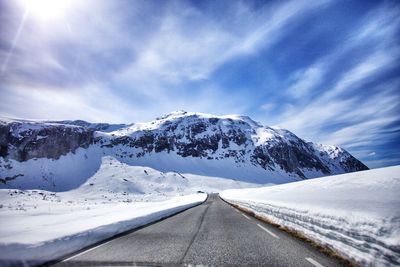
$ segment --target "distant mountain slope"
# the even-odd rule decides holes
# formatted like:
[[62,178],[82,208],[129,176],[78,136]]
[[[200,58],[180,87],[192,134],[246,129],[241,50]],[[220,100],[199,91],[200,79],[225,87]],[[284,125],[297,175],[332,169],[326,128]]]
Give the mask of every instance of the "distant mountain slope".
[[[92,124],[84,121],[39,122],[18,120],[0,119],[0,181],[9,186],[22,179],[48,177],[62,177],[76,181],[71,183],[69,187],[76,187],[83,183],[100,168],[100,163],[103,156],[109,155],[126,164],[134,166],[148,166],[160,171],[168,172],[173,171],[202,175],[222,177],[254,183],[282,183],[319,176],[343,173],[368,169],[367,167],[343,149],[333,146],[326,146],[304,141],[289,131],[261,125],[248,117],[235,115],[218,116],[180,111],[166,115],[148,123],[140,123],[129,125]],[[74,173],[73,177],[68,176],[65,172]],[[118,130],[108,132],[113,127]]]
[[288,130],[278,129],[262,125],[245,116],[219,116],[197,113],[188,113],[183,111],[172,113],[148,123],[136,124],[130,127],[122,128],[101,139],[102,147],[117,148],[122,146],[120,157],[139,157],[164,152],[182,157],[189,157],[206,159],[212,161],[231,159],[236,166],[250,165],[262,168],[267,171],[283,171],[287,173],[296,175],[301,178],[313,177],[315,173],[323,175],[342,173],[367,169],[367,167],[344,150],[338,147],[315,144],[302,140]]
[[99,123],[92,123],[81,120],[65,120],[61,121],[48,121],[45,123],[50,123],[63,124],[68,125],[81,126],[85,128],[91,129],[96,131],[109,132],[115,131],[122,128],[131,126],[134,124],[128,124],[130,125],[124,124],[119,124]]

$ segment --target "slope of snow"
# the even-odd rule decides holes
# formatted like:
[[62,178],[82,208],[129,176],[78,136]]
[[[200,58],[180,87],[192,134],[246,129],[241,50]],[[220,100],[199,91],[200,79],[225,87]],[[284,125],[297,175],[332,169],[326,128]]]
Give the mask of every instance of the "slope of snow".
[[[55,259],[120,233],[149,223],[176,213],[190,207],[202,203],[208,195],[202,193],[176,197],[160,202],[145,202],[127,203],[111,201],[103,202],[100,194],[96,200],[77,202],[70,201],[62,194],[57,194],[45,191],[34,191],[6,190],[2,189],[0,193],[1,204],[0,215],[1,226],[0,231],[0,260],[2,266],[13,265],[35,265]],[[80,191],[68,193],[70,197],[74,195],[81,199]]]
[[90,177],[94,175],[100,167],[102,153],[98,146],[93,145],[86,149],[80,147],[73,153],[71,152],[66,155],[62,156],[57,160],[45,158],[36,158],[21,162],[11,159],[6,160],[0,156],[0,170],[1,178],[6,177],[16,177],[0,184],[0,188],[17,189],[42,189],[56,192],[70,190],[78,187],[86,181]]
[[[242,188],[260,186],[260,184],[213,176],[208,175],[206,170],[213,166],[196,163],[196,159],[187,159],[180,168],[178,158],[175,163],[169,155],[155,155],[129,161],[123,158],[117,158],[110,156],[105,156],[98,146],[93,145],[86,149],[79,148],[75,153],[70,153],[55,160],[45,158],[33,159],[23,162],[12,160],[5,161],[0,156],[0,164],[13,167],[4,168],[1,173],[6,177],[20,176],[0,184],[1,188],[10,189],[38,189],[56,192],[64,192],[76,189],[82,191],[84,196],[89,196],[93,191],[96,197],[99,192],[114,195],[129,194],[135,199],[140,199],[152,194],[151,199],[158,198],[180,194],[189,194],[200,190],[206,192],[215,192],[231,188]],[[229,164],[221,165],[215,163],[215,168],[219,167],[221,175],[225,171],[230,172]],[[174,171],[175,167],[184,171],[180,172]],[[233,168],[232,173],[237,169]]]
[[293,174],[289,174],[277,166],[275,170],[272,171],[263,169],[259,166],[238,162],[231,158],[224,158],[216,160],[212,160],[196,157],[182,157],[173,151],[168,153],[163,151],[164,152],[146,154],[141,157],[131,157],[125,156],[135,150],[123,146],[113,147],[113,152],[108,154],[114,154],[118,160],[132,166],[147,166],[163,172],[174,172],[178,171],[182,173],[189,173],[201,176],[216,177],[224,178],[228,180],[234,180],[240,183],[248,183],[255,184],[258,186],[265,184],[278,184],[296,181],[300,179]]
[[400,265],[400,166],[384,168],[327,177],[281,185],[252,189],[227,190],[220,193],[221,197],[229,202],[234,203],[249,209],[273,222],[299,232],[312,239],[337,251],[346,257],[367,266],[383,266]]

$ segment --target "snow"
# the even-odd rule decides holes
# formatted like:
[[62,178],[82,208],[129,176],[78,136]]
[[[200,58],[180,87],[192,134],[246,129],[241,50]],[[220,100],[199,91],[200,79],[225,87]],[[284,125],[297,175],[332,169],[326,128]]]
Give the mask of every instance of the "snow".
[[[3,265],[23,265],[24,261],[30,265],[43,263],[58,258],[115,235],[138,227],[171,215],[205,201],[207,194],[201,193],[175,197],[159,202],[145,202],[127,203],[111,201],[107,203],[103,202],[99,194],[97,199],[90,199],[90,201],[71,201],[61,193],[57,194],[50,192],[38,190],[3,190],[0,193],[1,204],[0,215],[1,226],[0,231],[0,259]],[[71,197],[75,194],[79,200],[81,196],[79,191],[65,193]]]
[[[381,200],[391,196],[387,194],[377,200],[365,199],[340,186],[340,182],[318,183],[321,179],[288,185],[270,187],[261,189],[243,189],[290,182],[300,179],[297,174],[284,171],[278,163],[267,169],[252,161],[251,152],[259,145],[262,149],[279,145],[283,142],[305,144],[300,142],[298,137],[286,130],[263,126],[246,116],[236,115],[217,116],[209,114],[177,111],[147,123],[139,123],[128,125],[94,124],[82,121],[49,121],[45,122],[4,119],[0,119],[0,124],[12,123],[10,131],[18,139],[27,138],[34,132],[45,128],[60,127],[72,128],[76,131],[96,130],[93,135],[98,141],[85,148],[81,147],[56,159],[35,158],[20,162],[10,157],[0,158],[0,260],[17,259],[39,261],[47,261],[119,233],[169,215],[204,201],[206,195],[195,192],[218,192],[222,190],[239,188],[244,190],[234,191],[224,191],[223,195],[229,200],[251,208],[279,222],[309,234],[323,243],[328,243],[339,250],[353,244],[347,238],[335,236],[330,229],[342,223],[350,234],[356,224],[378,240],[369,253],[382,251],[379,246],[394,236],[392,223],[399,223],[398,216],[393,219],[389,212],[394,210],[390,201],[387,217],[381,218],[386,204]],[[181,156],[176,150],[144,153],[143,148],[119,143],[109,145],[120,137],[122,141],[141,138],[150,132],[155,135],[175,138],[182,144],[191,143],[193,137],[201,139],[233,132],[243,134],[245,141],[236,143],[230,139],[224,144],[221,139],[215,149],[208,149],[205,157]],[[306,148],[331,165],[331,169],[338,174],[344,171],[340,165],[347,155],[339,147],[315,145]],[[357,184],[357,174],[343,178],[352,190],[366,190],[365,186]],[[322,171],[302,168],[306,177],[315,177],[323,175]],[[36,134],[35,141],[46,142],[47,136]],[[377,203],[381,204],[376,215],[371,211]],[[355,258],[358,252],[350,249],[350,257]],[[398,246],[397,240],[384,247],[390,250],[393,243]],[[381,238],[382,233],[390,234],[390,238]],[[310,216],[310,221],[295,221]],[[366,191],[375,194],[374,187]],[[382,184],[377,184],[378,191],[382,190]],[[333,181],[340,180],[340,176],[334,176]],[[352,236],[355,243],[362,242]],[[360,203],[368,205],[356,208]],[[389,191],[399,187],[398,183]]]
[[[232,162],[227,162],[223,165],[194,158],[187,158],[179,165],[181,161],[179,157],[165,152],[146,156],[141,158],[118,158],[111,156],[103,155],[100,147],[93,145],[87,149],[79,148],[73,153],[71,152],[57,160],[42,158],[19,162],[12,160],[5,161],[0,156],[0,164],[4,165],[8,164],[12,167],[2,169],[2,174],[6,177],[12,177],[18,175],[24,175],[13,180],[8,181],[4,184],[0,184],[0,188],[11,189],[41,189],[56,192],[63,192],[73,190],[85,191],[86,196],[91,192],[100,191],[119,198],[122,194],[128,194],[137,199],[141,199],[151,193],[160,197],[173,196],[177,194],[190,194],[199,190],[206,192],[216,192],[230,188],[242,188],[260,186],[259,184],[210,175],[207,171],[208,168],[213,168],[221,174],[232,172],[232,176],[240,168],[231,168]],[[241,175],[245,175],[247,169],[243,169]]]
[[110,132],[115,131],[122,128],[128,127],[134,125],[132,124],[119,124],[99,123],[92,123],[81,120],[73,120],[75,121],[68,120],[65,120],[61,121],[44,121],[44,123],[53,123],[63,125],[70,125],[83,127],[85,128],[103,132]]
[[207,195],[196,191],[215,192],[228,188],[236,188],[255,187],[255,184],[236,181],[235,180],[174,171],[164,172],[147,166],[129,165],[112,156],[103,156],[98,146],[91,146],[87,149],[79,149],[74,153],[69,153],[57,160],[42,158],[19,162],[9,160],[2,164],[12,164],[14,168],[4,169],[10,177],[22,171],[25,176],[9,181],[1,185],[4,189],[0,189],[0,261],[4,264],[13,260],[34,261],[35,264],[57,258],[119,233],[151,222],[202,202]]
[[261,126],[260,128],[256,128],[256,134],[251,136],[255,144],[257,145],[261,145],[269,141],[270,141],[277,137],[276,136],[268,127],[263,128]]
[[[11,154],[6,161],[0,157],[1,182],[7,178],[19,177],[4,184],[0,183],[0,188],[19,188],[23,189],[36,188],[54,191],[70,190],[78,187],[96,172],[100,167],[102,156],[112,156],[124,163],[133,166],[146,166],[162,172],[173,172],[190,173],[202,176],[218,177],[260,185],[270,183],[278,184],[296,181],[303,178],[298,172],[285,170],[284,164],[277,154],[273,154],[274,148],[279,150],[285,143],[291,146],[299,145],[301,149],[312,156],[312,152],[332,174],[342,173],[347,171],[345,163],[351,155],[336,147],[313,145],[308,146],[299,138],[287,130],[263,126],[259,123],[246,116],[236,115],[217,116],[210,114],[191,112],[177,111],[147,123],[139,123],[128,125],[114,125],[102,123],[95,124],[82,121],[50,121],[44,122],[20,120],[0,119],[0,123],[6,123],[16,122],[10,126],[12,134],[19,138],[25,137],[27,141],[32,132],[48,127],[74,127],[74,131],[84,131],[88,128],[100,130],[94,132],[95,144],[91,145],[86,151],[80,148],[54,161],[43,158],[32,159],[25,162],[16,162]],[[219,145],[214,145],[198,157],[188,156],[183,156],[183,149],[176,146],[188,148],[195,138],[205,145],[219,137],[224,134],[225,142],[219,141]],[[155,143],[165,137],[172,146],[171,150],[166,148],[161,152],[153,150],[151,145],[146,148],[131,144],[145,137],[155,138]],[[321,169],[299,167],[299,171],[307,178],[319,177],[327,174]],[[257,148],[271,161],[266,162],[255,157]],[[45,134],[35,135],[39,145],[48,142]],[[231,138],[233,132],[243,141],[238,142]],[[197,126],[200,130],[192,130]],[[117,130],[111,131],[114,126]]]
[[[119,160],[130,165],[146,166],[165,172],[172,172],[178,170],[182,173],[188,173],[210,177],[219,177],[231,181],[236,181],[241,184],[242,183],[253,184],[252,187],[272,183],[277,184],[295,181],[297,177],[293,175],[289,174],[282,170],[277,166],[274,171],[265,170],[259,166],[251,165],[246,162],[238,162],[233,158],[221,158],[213,160],[209,160],[205,158],[191,157],[182,157],[172,150],[170,153],[164,151],[157,153],[146,154],[143,156],[138,158],[134,157],[131,158],[122,156],[126,148],[121,146],[119,147],[114,147]],[[133,152],[130,149],[128,153]],[[218,149],[215,154],[219,153]]]
[[343,151],[341,148],[331,145],[313,144],[314,149],[318,151],[321,151],[326,153],[330,159],[336,159]]
[[2,176],[9,177],[17,175],[22,175],[19,178],[9,181],[5,184],[0,184],[0,188],[36,189],[43,189],[51,191],[64,191],[73,189],[78,187],[97,172],[101,163],[102,152],[98,146],[91,146],[87,149],[79,148],[73,153],[71,152],[61,157],[57,160],[45,158],[36,158],[21,162],[11,159],[6,160],[0,156],[0,166],[10,166],[5,168],[0,169]]
[[[12,135],[17,138],[21,138],[23,136],[29,135],[30,133],[34,131],[38,131],[47,128],[54,127],[58,127],[61,125],[66,128],[73,128],[77,131],[82,131],[83,129],[82,127],[74,125],[62,124],[53,122],[49,122],[30,120],[17,119],[13,119],[2,117],[0,117],[0,124],[4,125],[8,124],[15,123],[17,124],[11,126],[12,128]],[[39,136],[38,141],[40,138]],[[46,137],[41,137],[44,138]]]
[[229,202],[240,205],[273,222],[299,232],[311,239],[335,250],[344,256],[366,266],[385,266],[400,265],[400,166],[390,167],[321,178],[254,189],[235,189],[223,191],[220,196]]
[[235,115],[228,115],[220,116],[209,114],[197,112],[176,111],[156,119],[150,122],[142,123],[137,123],[131,126],[119,129],[113,132],[108,133],[111,135],[118,136],[128,136],[140,131],[163,129],[165,125],[169,125],[170,123],[178,120],[184,118],[187,125],[194,121],[198,121],[202,119],[218,119],[222,120],[222,124],[227,127],[233,123],[228,120],[245,122],[243,124],[242,130],[247,130],[250,126],[255,128],[263,126],[261,124],[253,120],[249,116]]

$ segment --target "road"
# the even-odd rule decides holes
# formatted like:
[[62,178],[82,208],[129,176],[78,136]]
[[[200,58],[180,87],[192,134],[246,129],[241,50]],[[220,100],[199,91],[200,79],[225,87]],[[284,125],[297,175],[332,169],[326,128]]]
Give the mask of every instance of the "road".
[[90,266],[118,265],[172,266],[184,264],[195,264],[219,266],[319,266],[342,266],[340,262],[323,254],[307,243],[297,239],[282,231],[270,225],[248,216],[222,201],[215,193],[208,197],[206,202],[201,205],[192,208],[166,219],[116,238],[80,253],[56,264],[56,266]]

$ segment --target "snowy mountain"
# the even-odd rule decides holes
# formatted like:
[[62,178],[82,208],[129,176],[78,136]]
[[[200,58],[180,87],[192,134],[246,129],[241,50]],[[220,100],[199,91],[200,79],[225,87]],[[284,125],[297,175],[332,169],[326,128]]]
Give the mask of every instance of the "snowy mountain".
[[115,131],[122,128],[131,126],[134,124],[128,124],[130,125],[124,124],[119,124],[99,123],[91,123],[81,120],[72,120],[74,121],[68,120],[65,120],[61,121],[46,121],[46,123],[64,124],[67,125],[81,126],[85,128],[91,129],[96,131],[109,132]]
[[104,162],[102,158],[107,155],[126,165],[150,167],[160,172],[171,172],[227,178],[235,181],[260,184],[274,183],[279,184],[307,178],[364,170],[368,168],[343,149],[333,146],[327,146],[304,141],[289,131],[261,125],[248,117],[235,115],[219,116],[178,111],[156,119],[150,122],[126,125],[93,124],[82,121],[54,121],[40,122],[20,120],[0,119],[0,188],[44,188],[58,191],[76,188],[83,184],[99,170]]

